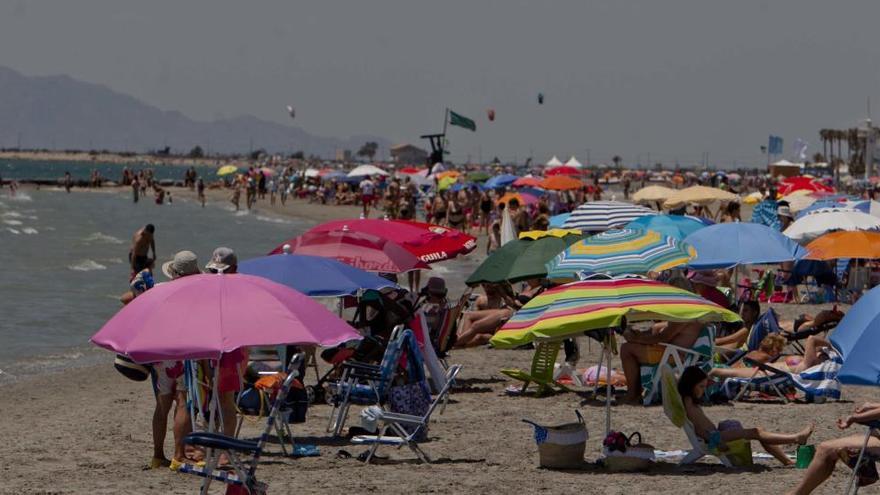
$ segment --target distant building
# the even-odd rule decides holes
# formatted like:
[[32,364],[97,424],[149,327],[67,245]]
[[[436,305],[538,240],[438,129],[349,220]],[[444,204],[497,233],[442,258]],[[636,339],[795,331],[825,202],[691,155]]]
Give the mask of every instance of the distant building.
[[341,162],[350,162],[352,158],[352,151],[348,149],[342,150],[337,148],[335,155],[335,160]]
[[428,157],[428,153],[424,150],[411,144],[400,144],[391,147],[390,152],[393,161],[398,164],[421,165],[425,163]]

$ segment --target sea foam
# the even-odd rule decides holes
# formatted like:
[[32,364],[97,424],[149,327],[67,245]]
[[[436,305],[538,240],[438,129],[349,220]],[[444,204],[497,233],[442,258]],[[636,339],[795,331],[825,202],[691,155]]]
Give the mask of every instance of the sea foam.
[[68,269],[75,271],[81,271],[85,272],[89,271],[104,270],[107,268],[106,266],[96,262],[93,260],[86,259],[79,262],[75,264],[68,266]]

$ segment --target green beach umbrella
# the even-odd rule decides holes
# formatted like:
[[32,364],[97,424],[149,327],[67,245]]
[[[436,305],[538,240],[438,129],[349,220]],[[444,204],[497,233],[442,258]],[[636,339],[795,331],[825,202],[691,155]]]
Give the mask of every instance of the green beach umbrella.
[[484,182],[491,177],[488,173],[480,171],[476,171],[468,174],[467,179],[473,182]]
[[578,230],[553,229],[548,231],[533,231],[521,233],[519,239],[507,243],[490,255],[473,273],[465,282],[469,285],[474,285],[482,283],[497,283],[505,281],[513,282],[535,278],[541,278],[546,276],[546,264],[573,243],[584,237]]

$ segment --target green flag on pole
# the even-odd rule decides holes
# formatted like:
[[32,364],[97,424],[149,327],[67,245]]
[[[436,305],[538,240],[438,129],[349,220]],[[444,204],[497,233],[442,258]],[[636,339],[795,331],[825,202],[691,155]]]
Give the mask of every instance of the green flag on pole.
[[476,125],[474,121],[468,118],[449,110],[449,124],[469,129],[472,131],[476,131]]

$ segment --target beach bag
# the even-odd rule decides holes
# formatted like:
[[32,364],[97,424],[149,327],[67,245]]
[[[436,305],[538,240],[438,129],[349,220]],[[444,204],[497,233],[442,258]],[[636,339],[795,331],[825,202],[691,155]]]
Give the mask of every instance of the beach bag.
[[[403,385],[394,386],[390,388],[388,403],[391,412],[421,417],[425,415],[429,409],[431,404],[431,398],[423,383],[416,382]],[[427,427],[422,427],[414,438],[415,441],[423,441],[427,439]],[[403,425],[404,429],[411,434],[418,426]]]
[[150,367],[135,362],[128,357],[122,354],[117,354],[114,361],[114,366],[117,371],[130,380],[141,382],[150,377]]
[[[656,460],[653,446],[643,442],[640,432],[635,432],[628,436],[620,432],[610,431],[603,441],[604,466],[612,471],[628,472],[645,470],[651,467]],[[632,440],[637,437],[637,441]]]
[[585,447],[588,434],[583,418],[579,411],[575,410],[577,422],[568,423],[555,426],[545,426],[528,419],[522,421],[534,426],[534,437],[538,447],[539,455],[539,466],[544,468],[557,469],[579,469],[583,467]]

